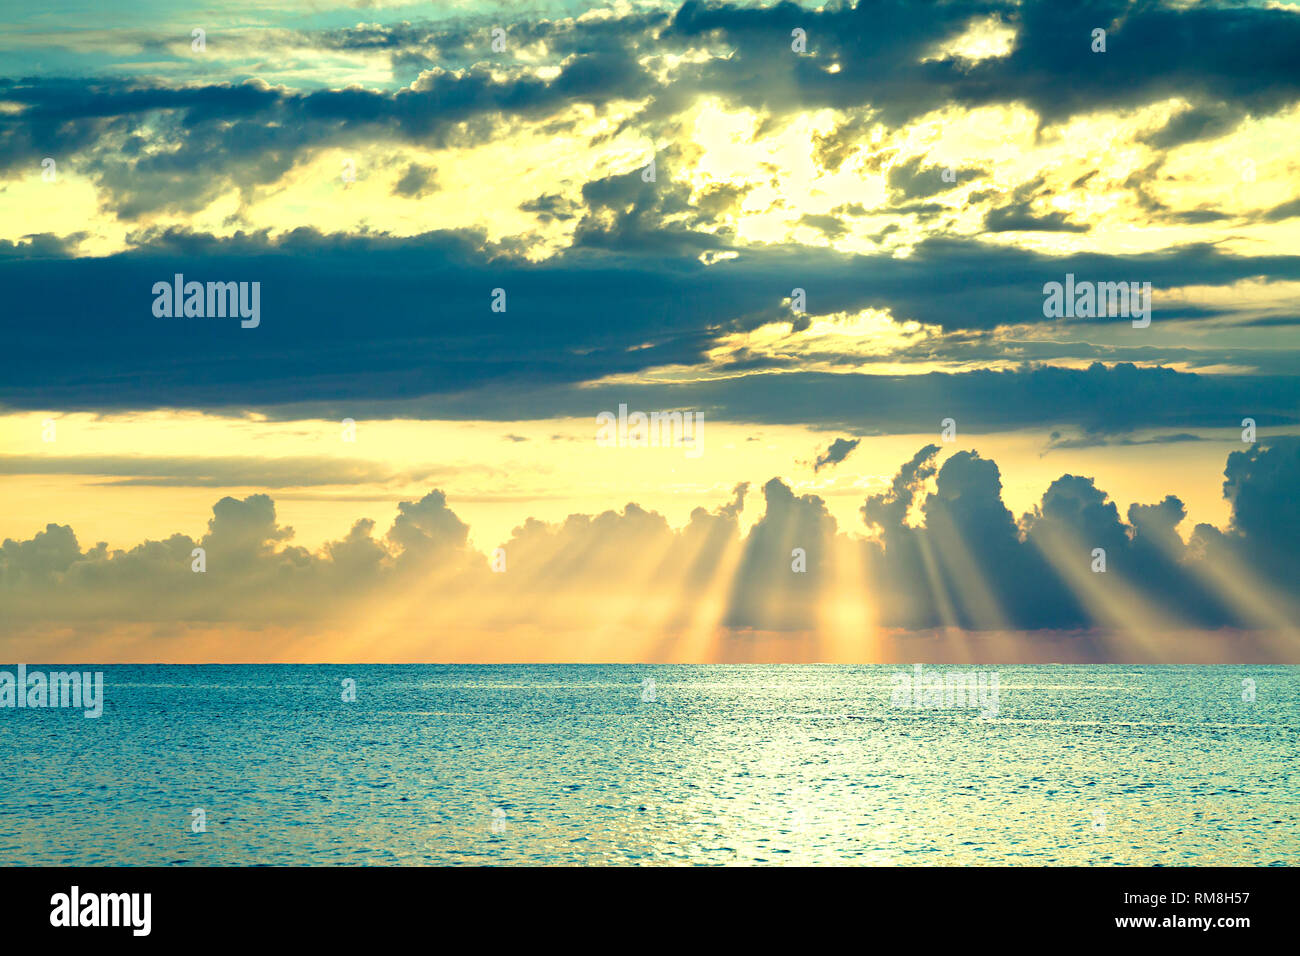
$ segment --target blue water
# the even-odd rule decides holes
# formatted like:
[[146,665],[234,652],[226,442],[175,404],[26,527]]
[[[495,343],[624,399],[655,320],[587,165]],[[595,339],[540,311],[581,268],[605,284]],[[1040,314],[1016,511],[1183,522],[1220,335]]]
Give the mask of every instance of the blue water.
[[[999,709],[991,720],[969,710],[910,710],[891,703],[893,666],[778,665],[742,666],[150,666],[103,666],[106,704],[100,719],[84,719],[79,711],[0,709],[0,863],[7,864],[923,864],[1295,864],[1300,853],[1300,667],[999,666]],[[356,679],[357,701],[341,701],[341,680]],[[193,808],[206,814],[206,832],[192,832]],[[1255,701],[1243,701],[1242,678],[1255,680]],[[656,700],[643,700],[643,679],[654,678]]]

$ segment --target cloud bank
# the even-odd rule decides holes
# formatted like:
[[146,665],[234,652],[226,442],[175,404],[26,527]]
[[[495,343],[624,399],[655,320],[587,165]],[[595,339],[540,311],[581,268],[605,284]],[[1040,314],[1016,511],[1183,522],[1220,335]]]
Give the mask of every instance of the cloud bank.
[[[201,538],[180,535],[110,552],[103,543],[83,550],[71,526],[52,524],[28,541],[5,540],[0,549],[1,630],[12,635],[33,624],[109,628],[120,623],[187,624],[218,621],[236,630],[265,627],[311,628],[325,621],[365,619],[378,641],[452,617],[458,628],[488,636],[532,627],[586,633],[601,641],[619,642],[621,628],[678,633],[706,626],[740,639],[757,632],[855,634],[839,615],[845,605],[859,609],[870,626],[911,630],[955,627],[975,631],[1104,630],[1138,642],[1148,632],[1186,628],[1289,629],[1295,613],[1294,584],[1300,565],[1300,511],[1292,491],[1300,477],[1300,439],[1280,439],[1229,454],[1222,486],[1233,516],[1225,529],[1201,524],[1180,536],[1184,507],[1175,496],[1130,507],[1124,516],[1089,477],[1066,474],[1053,481],[1033,510],[1016,518],[1002,503],[999,467],[976,452],[959,451],[937,467],[938,446],[926,445],[900,467],[888,489],[863,501],[861,528],[839,529],[819,496],[797,495],[778,477],[762,487],[763,513],[744,535],[739,520],[749,488],[741,484],[729,504],[711,511],[698,507],[681,529],[635,504],[596,515],[576,514],[557,524],[528,519],[489,555],[468,546],[468,530],[439,490],[402,504],[392,526],[380,535],[370,519],[358,519],[348,535],[313,552],[293,545],[268,495],[220,499]],[[195,549],[202,549],[205,571],[195,571]],[[165,639],[154,649],[165,659]]]

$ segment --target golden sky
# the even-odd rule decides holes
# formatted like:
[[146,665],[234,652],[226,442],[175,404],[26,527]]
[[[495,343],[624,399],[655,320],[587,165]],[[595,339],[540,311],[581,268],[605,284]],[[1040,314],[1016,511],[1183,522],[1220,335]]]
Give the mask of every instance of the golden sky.
[[[1117,16],[1049,3],[782,7],[548,1],[521,12],[497,3],[143,5],[108,21],[65,30],[37,9],[0,14],[0,263],[8,344],[0,367],[0,642],[17,657],[116,660],[905,660],[911,647],[966,660],[1292,660],[1300,392],[1295,306],[1300,285],[1300,83],[1294,56],[1300,17],[1292,3],[1116,6]],[[1119,316],[1053,318],[1044,307],[1046,284],[1149,283],[1150,325]],[[601,413],[700,415],[693,443],[598,439]],[[208,314],[216,281],[258,289],[257,315]],[[174,315],[169,290],[175,276],[200,284],[195,309]]]

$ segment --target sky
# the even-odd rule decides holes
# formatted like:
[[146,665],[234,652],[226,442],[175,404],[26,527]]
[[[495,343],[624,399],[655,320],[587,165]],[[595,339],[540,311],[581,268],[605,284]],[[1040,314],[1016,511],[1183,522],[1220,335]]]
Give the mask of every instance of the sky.
[[1285,2],[720,3],[62,2],[0,7],[0,549],[0,655],[28,661],[874,661],[1299,663],[1300,469],[1300,7]]

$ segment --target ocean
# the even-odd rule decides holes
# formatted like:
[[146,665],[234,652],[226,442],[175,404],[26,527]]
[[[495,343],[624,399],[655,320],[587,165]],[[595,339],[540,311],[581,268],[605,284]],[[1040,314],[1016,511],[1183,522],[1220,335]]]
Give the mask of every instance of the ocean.
[[103,714],[89,719],[76,709],[0,709],[0,864],[225,865],[622,864],[635,865],[1290,865],[1300,857],[1300,667],[1189,667],[1074,666],[935,667],[940,676],[969,671],[996,677],[996,714],[967,706],[912,706],[897,696],[908,667],[819,665],[248,665],[244,666],[82,665],[104,673]]

